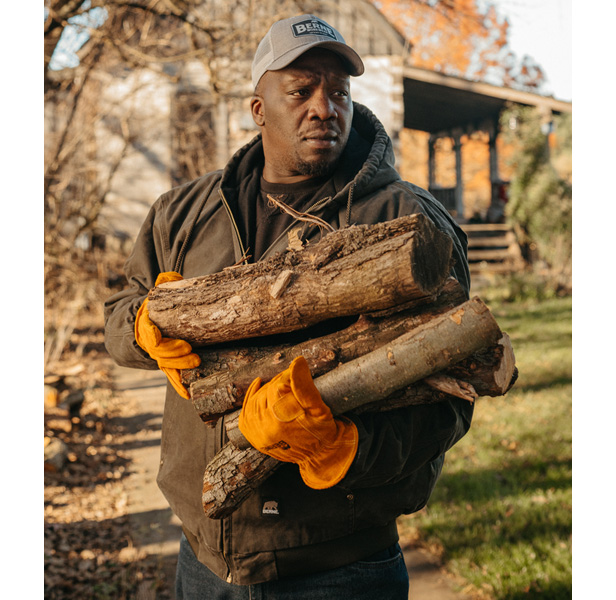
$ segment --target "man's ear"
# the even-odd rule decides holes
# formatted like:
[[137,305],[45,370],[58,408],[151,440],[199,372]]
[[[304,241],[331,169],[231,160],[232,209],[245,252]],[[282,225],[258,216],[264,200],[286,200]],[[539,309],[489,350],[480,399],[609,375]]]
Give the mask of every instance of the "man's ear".
[[264,117],[263,104],[263,100],[259,95],[254,95],[251,99],[250,106],[253,120],[257,126],[262,127],[265,121]]

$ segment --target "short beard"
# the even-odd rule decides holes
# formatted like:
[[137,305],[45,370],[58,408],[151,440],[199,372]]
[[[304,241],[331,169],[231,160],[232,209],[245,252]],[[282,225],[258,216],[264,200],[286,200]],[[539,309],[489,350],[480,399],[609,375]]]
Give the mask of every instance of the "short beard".
[[297,156],[296,166],[295,164],[296,170],[301,174],[313,178],[323,177],[329,174],[333,173],[338,162],[339,156],[333,160],[328,156],[324,156],[323,158],[310,162],[305,161]]

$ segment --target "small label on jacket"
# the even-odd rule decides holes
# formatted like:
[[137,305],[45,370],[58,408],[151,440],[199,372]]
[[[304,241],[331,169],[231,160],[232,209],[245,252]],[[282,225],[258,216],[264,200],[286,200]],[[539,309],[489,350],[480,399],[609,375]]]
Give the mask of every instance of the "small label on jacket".
[[280,512],[279,505],[278,501],[274,499],[268,499],[263,501],[262,510],[262,515],[273,516],[280,516]]

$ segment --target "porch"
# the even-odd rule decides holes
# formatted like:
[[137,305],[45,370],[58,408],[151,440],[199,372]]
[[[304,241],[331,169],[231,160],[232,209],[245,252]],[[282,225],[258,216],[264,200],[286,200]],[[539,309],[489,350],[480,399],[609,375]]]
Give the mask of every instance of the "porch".
[[[467,233],[469,240],[469,261],[472,273],[510,272],[522,268],[524,263],[516,237],[510,225],[505,222],[505,205],[507,201],[509,182],[502,179],[499,172],[497,146],[500,115],[509,103],[538,107],[547,126],[552,122],[552,115],[573,110],[571,103],[528,92],[471,81],[413,67],[404,67],[404,127],[429,133],[428,144],[428,189],[443,205]],[[487,132],[489,155],[490,203],[486,216],[479,222],[474,216],[465,213],[464,192],[462,173],[462,137],[478,131]],[[451,138],[455,157],[455,187],[442,187],[436,184],[435,142],[444,137]]]
[[[552,121],[552,115],[573,110],[571,103],[524,91],[466,80],[415,67],[404,67],[404,127],[429,133],[428,146],[428,189],[461,224],[468,222],[471,215],[465,214],[462,175],[462,137],[480,131],[488,133],[489,167],[491,194],[487,222],[499,222],[503,221],[503,206],[506,201],[508,182],[501,179],[498,164],[497,143],[500,115],[508,103],[515,103],[539,108],[547,125]],[[455,187],[439,187],[436,182],[435,155],[435,142],[444,136],[452,140],[455,156]]]

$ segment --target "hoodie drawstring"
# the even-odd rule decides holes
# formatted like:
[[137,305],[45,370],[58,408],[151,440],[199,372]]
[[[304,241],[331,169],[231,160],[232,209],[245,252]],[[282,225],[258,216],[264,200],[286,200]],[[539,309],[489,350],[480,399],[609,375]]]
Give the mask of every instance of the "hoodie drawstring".
[[355,185],[356,184],[352,183],[349,190],[348,198],[347,202],[346,219],[345,227],[348,227],[350,225],[351,213],[351,208],[353,197],[353,193]]

